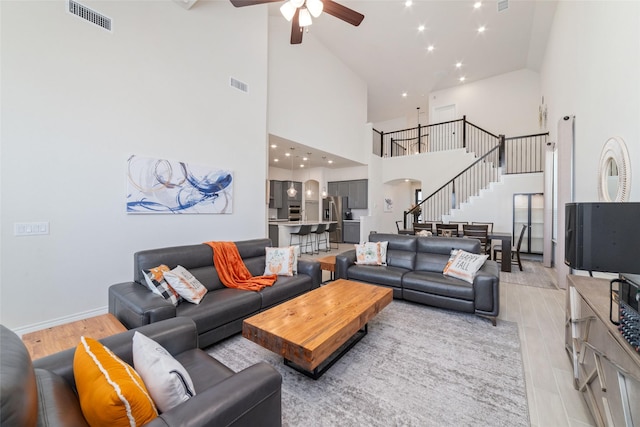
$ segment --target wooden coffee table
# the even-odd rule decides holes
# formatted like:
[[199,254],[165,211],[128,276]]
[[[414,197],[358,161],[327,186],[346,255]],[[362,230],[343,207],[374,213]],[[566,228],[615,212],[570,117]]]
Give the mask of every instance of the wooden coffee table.
[[367,333],[367,323],[393,300],[393,294],[390,288],[341,279],[333,282],[244,320],[242,334],[246,338],[284,357],[284,363],[316,380]]
[[79,344],[82,335],[96,339],[104,338],[128,330],[111,313],[107,314],[101,315],[69,323],[48,328],[23,335],[22,338],[33,360],[74,347]]

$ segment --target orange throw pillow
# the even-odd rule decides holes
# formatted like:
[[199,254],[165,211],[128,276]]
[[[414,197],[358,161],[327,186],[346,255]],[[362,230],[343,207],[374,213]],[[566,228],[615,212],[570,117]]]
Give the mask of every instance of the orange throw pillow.
[[77,390],[83,415],[91,427],[105,426],[114,427],[125,426],[129,427],[140,426],[147,423],[157,417],[157,410],[141,378],[133,368],[95,339],[83,337],[75,352],[73,368]]

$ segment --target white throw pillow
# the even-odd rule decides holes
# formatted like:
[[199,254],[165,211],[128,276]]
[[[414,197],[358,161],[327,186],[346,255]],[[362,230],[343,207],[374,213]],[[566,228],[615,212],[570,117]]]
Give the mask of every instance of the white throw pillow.
[[286,276],[292,276],[297,273],[297,263],[296,246],[290,246],[288,247],[280,248],[266,247],[265,252],[266,256],[265,261],[265,266],[264,275],[269,275],[274,274]]
[[189,272],[182,266],[179,265],[171,271],[164,272],[164,277],[173,289],[182,297],[186,300],[198,305],[207,292],[207,288],[202,284]]
[[488,255],[473,254],[462,250],[456,250],[454,256],[454,251],[452,251],[452,255],[453,259],[450,259],[444,269],[443,274],[447,276],[458,278],[466,281],[472,284],[478,271],[483,265],[488,258]]
[[161,412],[165,412],[195,396],[195,389],[192,381],[184,366],[169,354],[167,350],[155,341],[136,331],[133,336],[132,345],[134,368],[141,377],[155,404]]
[[368,242],[354,245],[356,250],[356,264],[365,265],[386,265],[387,251],[388,241],[384,241],[382,242]]

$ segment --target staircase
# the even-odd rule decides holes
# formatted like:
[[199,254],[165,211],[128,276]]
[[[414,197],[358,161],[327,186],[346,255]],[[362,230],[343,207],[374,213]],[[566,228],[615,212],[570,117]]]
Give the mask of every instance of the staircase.
[[516,175],[542,172],[544,147],[547,141],[548,133],[511,137],[497,136],[471,123],[463,115],[462,119],[436,124],[386,133],[374,131],[379,137],[374,136],[374,153],[384,157],[397,157],[421,153],[465,148],[467,152],[474,153],[477,159],[475,162],[431,194],[426,196],[418,206],[404,212],[404,227],[407,228],[420,213],[423,221],[446,220],[457,215],[461,207],[490,187],[500,182],[503,175]]

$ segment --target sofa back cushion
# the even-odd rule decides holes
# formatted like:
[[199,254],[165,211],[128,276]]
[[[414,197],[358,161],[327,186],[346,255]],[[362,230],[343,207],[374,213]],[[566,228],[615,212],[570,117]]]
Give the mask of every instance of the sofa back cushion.
[[379,242],[386,241],[388,242],[387,251],[387,265],[390,266],[403,268],[413,270],[415,265],[416,253],[416,242],[417,238],[415,236],[405,235],[377,233],[369,234],[369,242]]
[[[215,269],[213,262],[213,251],[211,247],[205,244],[190,245],[170,247],[141,251],[134,254],[134,281],[144,285],[143,269],[150,269],[162,264],[167,265],[171,270],[180,264],[185,268],[201,283],[210,291],[224,288]],[[239,253],[248,269],[254,275],[262,275],[265,267],[265,247],[271,246],[271,239],[255,239],[235,242]]]
[[13,426],[35,426],[38,418],[38,394],[35,374],[30,356],[22,340],[13,332],[4,326],[0,324],[0,369],[1,387],[0,394],[1,398],[0,407],[0,425]]
[[478,254],[480,253],[480,241],[476,239],[440,237],[417,237],[417,249],[415,269],[419,271],[442,272],[448,261],[452,250],[455,249],[461,249],[467,252]]

